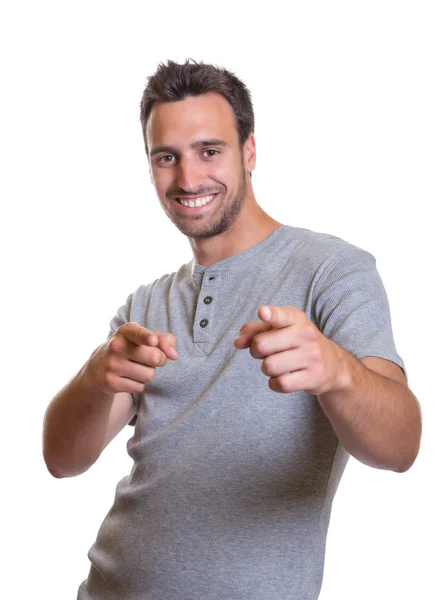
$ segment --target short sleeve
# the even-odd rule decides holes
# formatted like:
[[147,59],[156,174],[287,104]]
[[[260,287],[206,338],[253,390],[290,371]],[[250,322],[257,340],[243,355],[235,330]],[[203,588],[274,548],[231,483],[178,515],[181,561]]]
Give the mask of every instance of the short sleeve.
[[324,262],[314,290],[314,316],[316,324],[324,335],[358,358],[373,356],[389,360],[400,366],[406,376],[405,364],[396,349],[393,336],[389,303],[385,289],[376,267],[376,260],[371,254],[354,246],[350,246]]

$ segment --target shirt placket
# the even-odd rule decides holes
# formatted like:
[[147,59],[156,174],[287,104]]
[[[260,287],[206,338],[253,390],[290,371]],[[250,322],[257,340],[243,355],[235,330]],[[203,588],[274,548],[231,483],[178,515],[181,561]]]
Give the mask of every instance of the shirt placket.
[[212,336],[212,332],[214,324],[215,310],[216,302],[218,302],[220,279],[220,273],[213,270],[207,269],[204,274],[201,287],[198,298],[194,323],[193,328],[193,339],[195,346],[202,355],[208,355],[211,348]]

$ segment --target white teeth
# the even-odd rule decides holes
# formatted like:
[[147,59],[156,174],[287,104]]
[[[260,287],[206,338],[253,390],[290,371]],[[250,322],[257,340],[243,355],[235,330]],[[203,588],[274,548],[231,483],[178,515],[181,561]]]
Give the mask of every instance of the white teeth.
[[178,202],[183,205],[187,207],[197,207],[202,206],[209,202],[214,198],[215,194],[200,198],[198,198],[195,202],[193,201],[186,201],[178,198]]

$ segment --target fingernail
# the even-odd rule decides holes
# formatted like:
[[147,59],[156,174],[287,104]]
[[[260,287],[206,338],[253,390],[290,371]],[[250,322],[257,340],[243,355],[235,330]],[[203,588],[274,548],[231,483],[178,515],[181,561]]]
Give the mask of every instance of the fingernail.
[[269,307],[267,306],[263,306],[262,309],[265,313],[265,317],[267,318],[271,318],[271,311]]

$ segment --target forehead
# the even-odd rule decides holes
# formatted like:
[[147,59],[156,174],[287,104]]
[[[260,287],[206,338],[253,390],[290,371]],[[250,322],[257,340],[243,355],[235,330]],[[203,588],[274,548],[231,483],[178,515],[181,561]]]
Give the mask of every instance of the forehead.
[[154,105],[147,121],[146,130],[147,141],[149,150],[158,145],[187,145],[198,138],[208,139],[213,137],[231,142],[238,137],[233,109],[225,98],[217,93],[211,92],[199,96],[191,97],[175,102],[159,102]]

